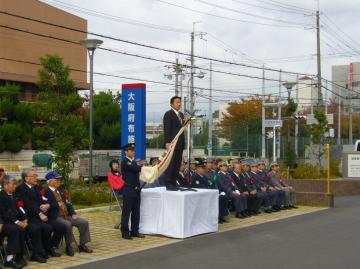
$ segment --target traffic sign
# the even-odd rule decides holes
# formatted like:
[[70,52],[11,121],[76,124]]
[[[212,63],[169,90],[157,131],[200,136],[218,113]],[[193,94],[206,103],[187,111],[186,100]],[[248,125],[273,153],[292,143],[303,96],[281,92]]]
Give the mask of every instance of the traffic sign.
[[272,119],[268,120],[265,120],[264,122],[264,126],[267,127],[282,127],[282,120]]

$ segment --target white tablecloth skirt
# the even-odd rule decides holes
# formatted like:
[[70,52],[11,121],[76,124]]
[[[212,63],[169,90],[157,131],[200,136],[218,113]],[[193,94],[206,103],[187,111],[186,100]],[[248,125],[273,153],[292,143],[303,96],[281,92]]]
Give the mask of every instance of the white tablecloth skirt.
[[189,191],[166,191],[165,187],[143,189],[141,193],[141,205],[140,224],[139,229],[142,234],[158,234],[175,238],[184,238],[206,233],[214,232],[218,231],[218,197],[219,195],[217,190],[197,189],[197,192]]

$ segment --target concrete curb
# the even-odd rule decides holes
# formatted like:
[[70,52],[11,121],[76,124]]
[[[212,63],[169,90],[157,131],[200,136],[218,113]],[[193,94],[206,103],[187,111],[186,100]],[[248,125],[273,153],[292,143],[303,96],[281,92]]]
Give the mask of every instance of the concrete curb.
[[107,206],[103,206],[97,207],[87,208],[76,210],[77,213],[83,213],[97,211],[110,211],[114,210],[111,208],[116,208],[116,210],[119,210],[119,206],[115,205],[111,205]]

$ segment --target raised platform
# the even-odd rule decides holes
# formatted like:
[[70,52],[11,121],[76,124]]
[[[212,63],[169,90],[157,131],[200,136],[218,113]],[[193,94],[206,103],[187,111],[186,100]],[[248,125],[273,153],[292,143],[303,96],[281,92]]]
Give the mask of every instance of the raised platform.
[[144,189],[141,193],[141,204],[140,233],[162,235],[174,238],[185,238],[201,234],[209,233],[218,231],[218,197],[219,195],[217,190],[197,189],[197,192],[189,191],[166,191],[165,187]]

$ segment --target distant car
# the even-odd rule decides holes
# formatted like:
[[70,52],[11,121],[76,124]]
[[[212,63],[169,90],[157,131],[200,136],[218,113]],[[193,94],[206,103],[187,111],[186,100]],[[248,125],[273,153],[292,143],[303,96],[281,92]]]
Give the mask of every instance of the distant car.
[[360,151],[360,140],[357,140],[355,143],[355,151]]

